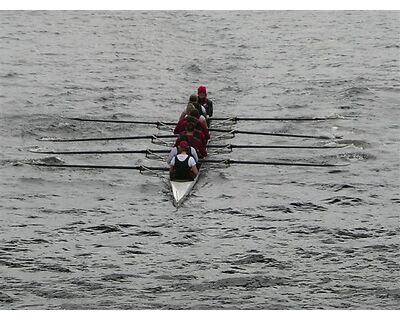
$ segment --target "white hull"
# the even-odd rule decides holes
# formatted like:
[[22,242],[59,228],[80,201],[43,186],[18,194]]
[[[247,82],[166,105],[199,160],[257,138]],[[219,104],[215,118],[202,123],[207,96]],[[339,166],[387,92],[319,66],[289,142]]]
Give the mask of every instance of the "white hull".
[[199,173],[193,181],[171,181],[170,179],[170,183],[174,200],[174,204],[176,207],[180,206],[192,190],[197,182],[200,175],[200,170]]

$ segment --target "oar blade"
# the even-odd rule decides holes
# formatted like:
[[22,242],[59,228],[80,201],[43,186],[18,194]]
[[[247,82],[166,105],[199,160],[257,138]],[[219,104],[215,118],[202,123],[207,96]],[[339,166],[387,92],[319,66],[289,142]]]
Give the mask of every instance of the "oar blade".
[[338,116],[316,117],[242,117],[238,116],[240,117],[214,117],[210,120],[225,121],[231,121],[235,122],[240,121],[300,121],[323,121],[341,119],[345,119],[347,118]]
[[231,149],[332,149],[343,148],[347,146],[349,146],[345,144],[337,145],[328,146],[330,145],[318,146],[308,146],[302,145],[298,146],[294,145],[240,145],[230,144],[227,144],[223,145],[208,145],[207,148]]
[[202,159],[201,162],[206,163],[217,163],[230,165],[233,164],[258,165],[279,166],[294,166],[317,167],[337,167],[348,166],[349,163],[334,164],[330,163],[315,163],[311,162],[307,163],[306,162],[274,161],[261,161],[245,160],[223,159]]
[[342,138],[338,136],[333,137],[318,135],[308,135],[294,134],[284,133],[264,132],[251,131],[239,130],[219,129],[209,128],[210,131],[227,133],[238,134],[256,135],[271,136],[291,137],[302,138],[321,139],[326,140],[330,140],[334,138],[338,139]]

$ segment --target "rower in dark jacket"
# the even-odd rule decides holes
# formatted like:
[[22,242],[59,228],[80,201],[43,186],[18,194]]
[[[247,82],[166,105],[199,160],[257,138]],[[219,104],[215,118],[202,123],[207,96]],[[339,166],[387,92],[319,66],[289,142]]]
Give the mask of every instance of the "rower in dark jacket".
[[179,154],[172,159],[170,163],[170,176],[171,180],[183,180],[185,181],[190,180],[194,180],[198,173],[198,168],[197,170],[196,162],[193,157],[188,155],[187,152],[188,146],[189,148],[188,142],[183,140],[179,143],[178,148]]
[[208,118],[213,116],[213,105],[212,101],[207,98],[207,94],[206,87],[202,85],[198,87],[198,103],[205,108]]
[[[167,164],[170,164],[171,160],[179,153],[178,147],[179,149],[179,143],[184,140],[185,141],[187,141],[187,136],[183,135],[180,135],[178,139],[176,141],[173,148],[172,148],[170,152],[167,160]],[[187,149],[187,154],[195,159],[196,163],[197,163],[199,159],[195,148],[189,146]]]

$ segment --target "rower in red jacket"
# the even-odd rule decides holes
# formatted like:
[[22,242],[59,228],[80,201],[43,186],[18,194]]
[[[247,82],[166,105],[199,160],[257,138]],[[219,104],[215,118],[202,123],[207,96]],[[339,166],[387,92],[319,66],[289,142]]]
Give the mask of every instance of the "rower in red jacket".
[[198,128],[198,124],[196,120],[196,118],[190,116],[189,118],[188,116],[188,124],[191,123],[194,125],[194,137],[195,137],[200,140],[203,146],[206,147],[207,143],[208,140],[207,140],[205,135],[204,135],[203,131],[199,130]]
[[[179,134],[186,129],[188,122],[194,122],[195,124],[195,128],[203,132],[206,142],[208,141],[210,137],[209,134],[208,129],[206,125],[200,121],[198,119],[199,114],[197,110],[196,109],[191,111],[191,115],[184,118],[179,121],[176,126],[174,130],[174,134]],[[194,118],[192,114],[196,116]]]
[[180,135],[177,140],[176,142],[177,146],[184,136],[186,141],[187,140],[190,146],[196,149],[197,155],[198,153],[199,158],[203,158],[207,156],[207,151],[200,140],[195,136],[195,131],[194,124],[190,122],[187,125],[186,130],[181,132]]
[[[196,118],[191,116],[186,116],[182,121],[178,122],[178,124],[174,132],[176,134],[180,134],[185,131],[188,124],[191,123],[194,125],[194,136],[198,139],[199,139],[203,146],[205,147],[207,143],[208,140],[206,136],[204,135],[204,127],[201,126]],[[203,129],[203,130],[199,130],[198,128]],[[208,133],[208,129],[207,131],[207,135]]]
[[[206,119],[202,116],[200,116],[199,110],[195,109],[191,111],[190,112],[190,116],[191,116],[197,119],[199,121],[195,124],[195,128],[199,130],[201,130],[206,138],[206,140],[210,139],[210,134],[208,131],[208,127]],[[204,118],[204,121],[201,120],[201,118]]]

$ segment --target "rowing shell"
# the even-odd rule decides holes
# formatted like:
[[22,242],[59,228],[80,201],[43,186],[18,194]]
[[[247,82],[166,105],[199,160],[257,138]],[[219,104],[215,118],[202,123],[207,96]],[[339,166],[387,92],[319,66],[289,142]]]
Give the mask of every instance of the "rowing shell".
[[190,193],[196,184],[199,178],[200,174],[200,169],[199,172],[193,181],[176,181],[170,180],[170,184],[173,196],[173,202],[176,207],[179,207]]

